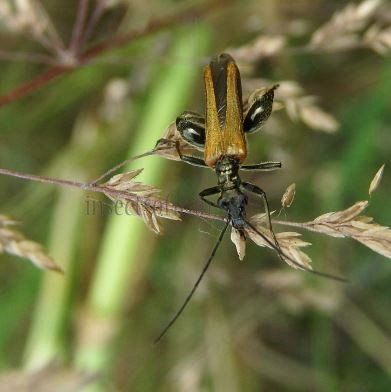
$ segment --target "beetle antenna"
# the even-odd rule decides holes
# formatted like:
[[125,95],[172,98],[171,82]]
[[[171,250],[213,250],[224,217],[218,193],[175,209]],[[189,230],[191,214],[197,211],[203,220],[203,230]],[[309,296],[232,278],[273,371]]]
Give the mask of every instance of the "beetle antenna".
[[285,258],[291,262],[291,263],[299,268],[324,278],[326,278],[337,281],[344,282],[349,281],[345,278],[327,273],[311,269],[302,265],[290,257],[284,254],[281,249],[279,245],[277,246],[271,241],[262,233],[254,227],[251,223],[246,220],[245,222],[249,228],[256,232],[268,245],[276,251],[281,261],[286,262],[284,259]]
[[230,220],[227,221],[219,236],[219,237],[210,255],[199,276],[193,286],[191,290],[181,306],[176,313],[159,335],[154,341],[154,344],[157,344],[163,337],[172,326],[182,313],[191,299],[201,281],[209,267],[222,240],[227,229],[230,223]]

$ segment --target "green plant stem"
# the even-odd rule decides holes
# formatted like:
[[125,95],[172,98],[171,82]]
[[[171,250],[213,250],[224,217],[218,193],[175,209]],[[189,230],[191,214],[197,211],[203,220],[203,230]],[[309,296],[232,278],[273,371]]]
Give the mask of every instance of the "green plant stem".
[[[59,189],[57,202],[54,208],[49,236],[49,253],[63,268],[66,274],[60,275],[47,272],[42,278],[41,286],[34,312],[24,355],[24,364],[26,368],[35,369],[46,365],[55,359],[62,359],[68,352],[69,348],[64,341],[64,332],[68,324],[71,294],[74,287],[75,269],[82,261],[75,258],[76,251],[82,238],[82,223],[87,220],[83,210],[84,205],[83,192],[75,191],[66,187]],[[86,116],[80,116],[75,124],[71,141],[56,157],[53,163],[46,170],[50,176],[61,176],[81,180],[85,180],[88,176],[89,169],[85,162],[91,162],[90,156],[96,156],[100,150],[98,137],[93,137],[88,145],[80,145],[79,139],[91,126],[96,126],[95,121],[92,125]],[[28,202],[31,209],[35,203],[41,202],[44,194],[32,191],[37,194]],[[25,199],[32,195],[31,191]],[[37,176],[36,180],[44,178]]]
[[[87,313],[92,317],[95,330],[99,331],[100,325],[109,326],[103,335],[95,337],[93,341],[89,338],[91,333],[83,334],[76,352],[76,361],[79,367],[93,371],[98,371],[103,369],[110,359],[110,349],[111,337],[116,333],[117,323],[123,312],[123,308],[132,290],[132,277],[138,263],[145,263],[145,260],[140,260],[138,254],[143,247],[147,246],[148,236],[148,230],[140,219],[124,216],[112,216],[109,220],[102,242],[102,246],[97,259],[97,268],[92,281],[91,289],[87,303]],[[184,104],[189,97],[194,80],[200,74],[199,68],[179,62],[159,70],[160,76],[151,90],[151,93],[145,104],[146,110],[141,119],[137,136],[132,136],[128,157],[151,149],[167,127],[184,108]],[[178,57],[193,58],[200,56],[206,47],[207,37],[204,26],[188,29],[179,32],[171,54],[174,58]],[[163,177],[165,168],[172,164],[158,157],[150,158],[142,176],[142,182],[157,185]]]
[[[57,359],[63,355],[63,341],[61,336],[66,315],[66,306],[71,286],[72,276],[71,272],[74,250],[79,239],[77,231],[82,210],[81,193],[72,191],[64,188],[60,190],[52,221],[49,243],[49,253],[61,266],[66,271],[65,275],[50,273],[44,275],[36,308],[25,351],[25,367],[32,369],[40,368],[54,359]],[[76,176],[73,170],[71,175]]]

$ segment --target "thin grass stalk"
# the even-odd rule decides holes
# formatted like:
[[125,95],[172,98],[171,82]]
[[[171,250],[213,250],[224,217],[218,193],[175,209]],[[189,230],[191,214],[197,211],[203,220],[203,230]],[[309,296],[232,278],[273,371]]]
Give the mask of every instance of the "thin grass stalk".
[[320,371],[315,374],[316,378],[316,385],[319,391],[320,392],[324,392],[332,390],[341,390],[338,380],[335,376],[336,372],[335,373],[336,362],[335,353],[336,349],[333,325],[330,319],[326,318],[326,316],[322,315],[317,312],[313,318],[313,327],[311,331],[310,342],[312,351],[313,365],[315,369]]
[[391,339],[389,333],[379,326],[354,302],[347,297],[345,304],[349,306],[344,306],[335,318],[335,322],[344,330],[364,353],[370,358],[390,377],[391,375],[391,359],[390,355],[391,347]]
[[209,371],[208,375],[211,379],[214,391],[219,392],[238,392],[244,389],[240,375],[240,369],[237,362],[235,354],[235,340],[232,334],[228,320],[221,303],[218,299],[212,299],[208,305],[207,314],[207,321],[205,327],[205,336],[204,343],[206,343],[206,353]]
[[[350,126],[345,130],[351,134],[349,143],[342,151],[342,155],[340,158],[342,165],[340,181],[342,185],[338,194],[336,203],[337,207],[343,205],[341,199],[345,198],[351,193],[356,192],[362,183],[366,183],[365,176],[361,175],[367,170],[370,162],[376,162],[378,158],[374,147],[377,143],[376,132],[384,121],[389,110],[390,95],[391,87],[391,61],[389,58],[379,75],[379,80],[376,86],[367,97],[360,101],[352,109],[348,118]],[[355,188],[350,188],[345,186],[352,178],[356,178],[355,184]]]
[[[102,371],[111,357],[111,338],[116,333],[122,313],[132,291],[132,277],[137,264],[148,262],[139,258],[140,250],[148,244],[149,231],[138,218],[118,215],[110,217],[102,242],[101,248],[97,260],[97,268],[92,282],[85,313],[89,315],[88,325],[92,324],[94,329],[83,332],[87,325],[81,326],[82,333],[76,353],[76,360],[78,367],[92,371]],[[160,72],[161,77],[157,80],[145,105],[146,109],[144,115],[140,120],[140,127],[136,136],[131,138],[128,157],[150,149],[161,136],[168,124],[173,121],[180,111],[184,109],[184,105],[192,90],[192,86],[199,72],[198,68],[184,63],[178,62],[165,67]],[[207,36],[204,26],[194,28],[187,28],[179,32],[171,54],[173,58],[197,58],[204,52],[207,42]],[[158,157],[148,159],[142,178],[143,182],[156,185],[161,181],[167,168],[174,163],[169,163]],[[137,166],[132,164],[131,168],[140,167],[141,163]],[[91,340],[92,333],[96,334]]]
[[[26,345],[24,360],[25,367],[29,369],[36,369],[46,365],[51,361],[62,358],[64,353],[63,333],[66,315],[66,311],[72,282],[72,265],[75,248],[79,240],[78,229],[83,205],[80,199],[81,192],[74,192],[67,189],[60,189],[57,203],[55,207],[51,226],[49,244],[49,252],[65,271],[65,275],[46,273],[43,277],[42,283]],[[61,170],[65,176],[76,176],[75,171]]]

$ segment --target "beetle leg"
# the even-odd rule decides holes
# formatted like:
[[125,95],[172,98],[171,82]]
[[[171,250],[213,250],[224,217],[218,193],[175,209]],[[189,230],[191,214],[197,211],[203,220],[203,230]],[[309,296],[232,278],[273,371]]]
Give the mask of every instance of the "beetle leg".
[[207,196],[211,196],[222,192],[220,186],[216,186],[214,187],[208,188],[204,190],[199,193],[199,198],[200,196],[201,200],[210,205],[217,208],[221,208],[218,204],[206,198]]
[[265,191],[253,184],[245,182],[242,182],[242,184],[243,188],[252,193],[256,195],[261,197],[263,201],[268,223],[269,229],[276,246],[278,250],[282,253],[281,249],[275,234],[273,230],[271,219],[271,217],[268,200]]
[[248,171],[253,170],[266,171],[270,171],[281,168],[282,165],[281,162],[267,161],[269,162],[263,162],[256,164],[244,165],[239,168],[242,170],[246,170]]

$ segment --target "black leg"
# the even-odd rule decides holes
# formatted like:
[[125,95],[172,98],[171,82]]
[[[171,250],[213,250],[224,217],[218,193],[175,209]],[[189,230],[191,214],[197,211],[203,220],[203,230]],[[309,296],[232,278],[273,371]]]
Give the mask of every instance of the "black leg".
[[208,167],[203,159],[197,158],[196,157],[183,155],[181,153],[180,158],[182,161],[194,166],[204,167]]
[[276,246],[280,253],[281,253],[280,256],[283,254],[280,247],[277,239],[273,230],[270,212],[269,205],[266,194],[262,189],[255,185],[250,183],[245,182],[241,182],[244,189],[259,196],[263,199],[265,211],[267,217],[269,229]]
[[214,202],[207,199],[206,198],[207,196],[211,196],[217,194],[221,192],[221,188],[219,186],[215,186],[215,187],[208,188],[199,193],[199,198],[200,196],[201,200],[210,205],[217,208],[221,208],[218,204]]
[[254,170],[265,171],[269,171],[281,168],[282,165],[281,162],[276,162],[270,161],[268,162],[264,162],[256,164],[246,165],[241,166],[240,170],[249,170],[247,171]]
[[161,143],[172,144],[174,148],[175,147],[180,159],[180,160],[191,165],[202,167],[208,167],[204,161],[203,159],[191,156],[185,155],[183,155],[180,149],[179,142],[171,139],[166,139],[162,138],[157,141],[155,148]]
[[180,143],[176,142],[176,149],[179,156],[182,161],[194,166],[204,167],[208,167],[203,159],[195,157],[188,155],[183,155],[181,151],[180,150],[179,144]]

